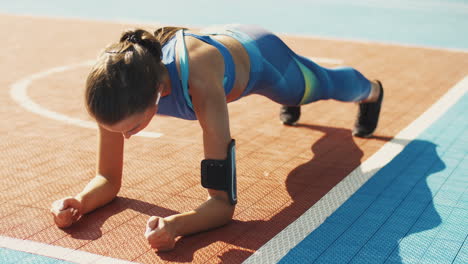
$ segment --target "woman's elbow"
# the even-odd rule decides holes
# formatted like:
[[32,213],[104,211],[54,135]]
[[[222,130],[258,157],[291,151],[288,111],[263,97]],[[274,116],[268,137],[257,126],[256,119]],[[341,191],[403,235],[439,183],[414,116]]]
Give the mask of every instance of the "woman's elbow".
[[231,203],[229,198],[227,192],[218,190],[208,189],[209,195],[209,199],[216,201],[218,203],[221,210],[223,216],[225,216],[226,223],[230,222],[232,220],[235,210],[236,206]]

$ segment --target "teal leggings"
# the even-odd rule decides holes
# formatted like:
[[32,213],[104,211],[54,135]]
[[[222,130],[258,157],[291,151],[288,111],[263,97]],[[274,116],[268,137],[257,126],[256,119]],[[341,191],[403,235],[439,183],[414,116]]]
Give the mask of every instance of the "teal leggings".
[[292,51],[282,40],[272,33],[260,27],[248,25],[229,25],[224,28],[223,32],[217,32],[217,34],[223,34],[231,36],[240,41],[249,54],[251,67],[249,83],[243,95],[258,94],[265,96],[276,102],[285,105],[302,105],[320,100],[331,99],[347,102],[361,101],[369,96],[371,84],[360,72],[350,67],[342,67],[331,69],[320,66],[309,59],[299,55]]

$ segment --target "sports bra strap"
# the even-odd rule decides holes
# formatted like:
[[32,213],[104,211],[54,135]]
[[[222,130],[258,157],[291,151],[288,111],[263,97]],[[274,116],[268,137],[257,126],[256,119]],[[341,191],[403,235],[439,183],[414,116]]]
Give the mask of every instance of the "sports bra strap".
[[180,75],[180,80],[182,85],[182,89],[184,97],[188,106],[193,110],[193,106],[192,101],[188,92],[188,86],[189,70],[188,55],[184,38],[184,30],[179,30],[176,34],[177,41],[176,44],[176,49],[178,53],[181,74]]
[[184,36],[191,36],[196,38],[204,42],[213,46],[219,50],[224,59],[225,71],[223,81],[223,85],[226,95],[230,93],[233,88],[235,79],[235,68],[233,59],[231,54],[227,48],[223,44],[216,40],[208,36],[192,34],[193,33],[185,33],[184,30],[179,30],[176,34],[177,41],[176,45],[176,49],[178,53],[179,58],[180,70],[180,79],[182,86],[183,94],[186,101],[189,107],[193,110],[193,105],[188,90],[189,68],[188,55],[185,42]]

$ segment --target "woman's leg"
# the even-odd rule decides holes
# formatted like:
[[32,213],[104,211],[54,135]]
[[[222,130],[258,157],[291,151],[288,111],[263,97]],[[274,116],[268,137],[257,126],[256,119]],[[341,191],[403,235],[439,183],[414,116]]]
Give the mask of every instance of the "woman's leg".
[[[366,99],[369,97],[372,87],[372,83],[359,72],[355,69],[350,67],[340,67],[331,69],[320,66],[308,59],[302,56],[298,56],[298,63],[305,79],[317,79],[313,87],[305,89],[306,91],[301,103],[302,104],[306,104],[320,100],[332,99],[345,102],[358,102]],[[308,89],[312,90],[307,94]]]
[[294,59],[302,73],[304,81],[304,95],[299,106],[283,105],[280,110],[280,120],[287,125],[292,125],[296,123],[300,116],[300,105],[305,104],[321,100],[332,99],[345,102],[359,102],[359,109],[358,116],[353,129],[353,135],[360,137],[370,137],[376,129],[379,118],[381,106],[383,98],[383,89],[381,83],[377,81],[371,82],[358,71],[350,67],[342,67],[331,69],[325,68],[318,65],[305,57],[299,56]]
[[280,115],[283,123],[294,124],[300,117],[300,105],[306,104],[320,100],[333,99],[346,102],[358,102],[368,100],[374,95],[379,87],[376,83],[372,83],[359,72],[353,68],[345,67],[330,69],[320,66],[307,58],[298,55],[294,52],[279,38],[274,34],[262,28],[254,26],[238,25],[230,28],[230,34],[241,42],[249,54],[251,66],[250,80],[243,96],[253,93],[263,95],[274,101],[283,105]]
[[294,125],[298,120],[300,116],[300,105],[322,100],[332,99],[345,102],[357,102],[366,100],[375,93],[372,93],[373,87],[377,85],[371,82],[356,70],[350,67],[342,67],[331,69],[326,68],[318,65],[312,61],[304,57],[296,55],[294,59],[298,67],[302,74],[304,81],[304,91],[303,96],[299,104],[294,106],[288,105],[283,105],[280,110],[280,120],[286,125]]

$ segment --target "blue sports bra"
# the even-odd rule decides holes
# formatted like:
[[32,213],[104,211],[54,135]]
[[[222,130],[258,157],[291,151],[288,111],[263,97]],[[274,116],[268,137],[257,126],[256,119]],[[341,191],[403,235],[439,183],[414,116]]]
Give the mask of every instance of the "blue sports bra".
[[[187,33],[183,30],[179,30],[174,37],[165,43],[162,48],[162,52],[163,56],[162,61],[165,65],[168,71],[171,83],[171,93],[161,98],[159,102],[158,110],[157,114],[167,115],[188,120],[198,120],[193,109],[192,101],[188,90],[189,66],[187,50],[185,44],[184,36],[191,36],[200,40],[217,48],[223,57],[225,67],[223,85],[226,95],[229,94],[233,87],[235,79],[235,65],[231,54],[227,48],[221,43],[208,35],[199,35]],[[176,55],[178,53],[180,69],[180,77],[176,64]]]

